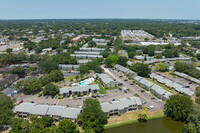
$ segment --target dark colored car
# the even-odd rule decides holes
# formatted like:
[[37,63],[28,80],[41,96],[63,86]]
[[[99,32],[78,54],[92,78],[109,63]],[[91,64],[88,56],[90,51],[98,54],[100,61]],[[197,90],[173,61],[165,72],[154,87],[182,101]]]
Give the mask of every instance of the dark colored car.
[[91,96],[92,98],[96,98],[96,96]]
[[144,92],[144,90],[141,90],[141,92]]
[[124,81],[128,81],[126,78]]

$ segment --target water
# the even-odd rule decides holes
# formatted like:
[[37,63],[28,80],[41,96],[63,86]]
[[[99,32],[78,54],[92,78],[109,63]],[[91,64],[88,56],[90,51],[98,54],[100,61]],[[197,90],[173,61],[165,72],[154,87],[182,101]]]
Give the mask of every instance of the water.
[[184,126],[184,123],[182,122],[177,122],[173,120],[170,118],[164,117],[164,118],[149,120],[145,123],[135,123],[128,125],[126,125],[110,129],[106,130],[105,130],[101,133],[181,133]]
[[152,59],[152,57],[147,57],[147,59]]
[[81,86],[86,85],[90,82],[88,81],[84,81],[80,82],[80,84]]

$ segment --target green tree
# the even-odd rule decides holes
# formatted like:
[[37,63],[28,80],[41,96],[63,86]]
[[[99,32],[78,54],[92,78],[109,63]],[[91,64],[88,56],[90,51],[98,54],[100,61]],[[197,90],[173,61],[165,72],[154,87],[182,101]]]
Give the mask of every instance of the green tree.
[[53,70],[57,70],[58,68],[58,63],[57,63],[51,58],[47,58],[46,60],[42,60],[39,64],[39,69],[43,71],[43,72],[47,72],[48,73]]
[[22,82],[21,86],[23,86],[22,89],[26,95],[27,94],[35,93],[41,90],[42,88],[41,89],[42,85],[39,80],[38,80],[35,78],[29,78],[31,79],[27,79],[27,80]]
[[9,98],[11,97],[9,97],[4,94],[0,94],[0,126],[3,125],[7,125],[11,124],[11,122],[13,115],[12,109],[14,104],[12,100]]
[[72,121],[68,119],[65,119],[63,120],[59,123],[57,133],[79,133],[79,130],[75,129],[77,128],[76,124],[72,122]]
[[69,64],[77,64],[77,62],[76,58],[70,58],[69,60]]
[[168,68],[166,64],[164,63],[158,63],[156,66],[156,70],[162,72],[167,71]]
[[42,117],[42,122],[44,127],[51,127],[54,121],[55,120],[51,117],[46,116]]
[[141,122],[146,122],[148,117],[147,116],[146,114],[139,114],[138,117],[138,121]]
[[106,58],[104,62],[104,64],[108,67],[112,67],[112,62],[110,58]]
[[166,102],[166,104],[164,106],[164,114],[169,117],[173,117],[171,118],[177,121],[185,121],[193,105],[193,104],[190,98],[184,95],[172,95]]
[[98,100],[89,98],[85,100],[84,100],[82,108],[82,112],[79,115],[77,119],[80,124],[83,128],[85,130],[93,129],[96,133],[100,132],[104,129],[104,125],[107,124],[107,117],[102,110],[101,105],[100,107],[100,102]]
[[147,64],[141,63],[135,63],[137,64],[133,64],[131,68],[133,71],[137,72],[138,75],[144,77],[148,76],[151,72],[151,70]]
[[174,56],[173,51],[170,49],[166,49],[163,53],[165,57],[169,58],[173,58]]
[[192,122],[188,123],[184,125],[184,129],[183,129],[182,133],[198,133],[196,127],[197,126],[193,123]]
[[52,81],[59,82],[57,81],[61,81],[65,78],[64,77],[63,73],[59,70],[53,70],[48,74]]
[[13,68],[11,72],[12,74],[16,74],[22,77],[25,75],[25,69],[19,66],[17,66]]
[[128,60],[126,57],[120,56],[118,58],[118,64],[124,66],[128,65],[126,64]]
[[48,76],[50,75],[46,75],[39,78],[40,83],[41,81],[42,86],[44,86],[51,82],[52,81],[50,77]]
[[59,92],[59,87],[58,86],[51,83],[50,83],[46,85],[43,91],[44,96],[45,95],[49,95],[54,96]]
[[11,48],[7,48],[6,51],[7,53],[11,53],[12,51],[12,49]]
[[82,64],[79,68],[80,73],[82,74],[89,73],[89,70],[87,66],[83,65]]
[[196,54],[197,59],[200,60],[200,54]]

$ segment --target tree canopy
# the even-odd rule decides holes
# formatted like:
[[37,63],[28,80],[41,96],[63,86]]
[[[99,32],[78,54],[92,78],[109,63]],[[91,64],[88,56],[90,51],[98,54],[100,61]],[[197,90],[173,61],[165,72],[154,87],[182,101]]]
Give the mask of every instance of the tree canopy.
[[48,75],[51,79],[51,80],[56,82],[61,81],[65,78],[64,77],[63,73],[59,70],[52,70]]
[[173,117],[171,118],[178,121],[184,121],[186,120],[189,113],[193,105],[192,100],[188,97],[184,95],[172,95],[166,102],[164,106],[164,114],[169,117]]
[[59,92],[59,87],[58,86],[51,83],[50,83],[46,85],[43,91],[44,96],[45,95],[49,95],[54,96]]
[[77,130],[77,127],[75,123],[68,119],[65,119],[63,120],[59,123],[57,132],[60,133],[79,133],[79,130]]
[[147,64],[141,63],[135,63],[137,64],[133,64],[131,68],[133,71],[137,72],[138,75],[144,77],[148,76],[151,72],[151,70]]
[[88,130],[93,129],[95,133],[96,132],[98,133],[101,132],[103,129],[105,124],[107,124],[107,117],[102,110],[100,104],[98,100],[89,98],[85,100],[84,100],[82,108],[82,112],[79,115],[77,120],[84,130]]

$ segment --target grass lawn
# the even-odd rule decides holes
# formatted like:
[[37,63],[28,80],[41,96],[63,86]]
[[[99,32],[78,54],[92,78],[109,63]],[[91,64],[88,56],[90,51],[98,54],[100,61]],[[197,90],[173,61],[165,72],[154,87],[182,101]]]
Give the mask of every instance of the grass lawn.
[[97,81],[91,84],[98,84],[100,89],[100,94],[107,94],[106,89]]
[[145,78],[148,80],[160,86],[164,89],[167,90],[167,91],[172,93],[173,94],[177,94],[177,92],[175,92],[175,91],[170,89],[164,85],[160,83],[158,83],[158,82],[153,80],[149,78]]
[[121,115],[122,116],[114,116],[109,118],[108,120],[108,124],[106,126],[105,124],[105,129],[111,128],[119,126],[133,123],[138,122],[138,115],[141,114],[146,114],[148,117],[148,119],[152,119],[164,117],[163,109],[158,111],[154,112],[149,111],[147,108],[143,107],[142,106],[142,110],[133,111],[129,112],[126,113]]
[[118,86],[114,86],[116,87],[112,87],[105,90],[111,90],[120,88]]
[[73,79],[74,81],[75,77],[76,76],[72,76],[68,77],[65,77],[64,80],[67,81]]

